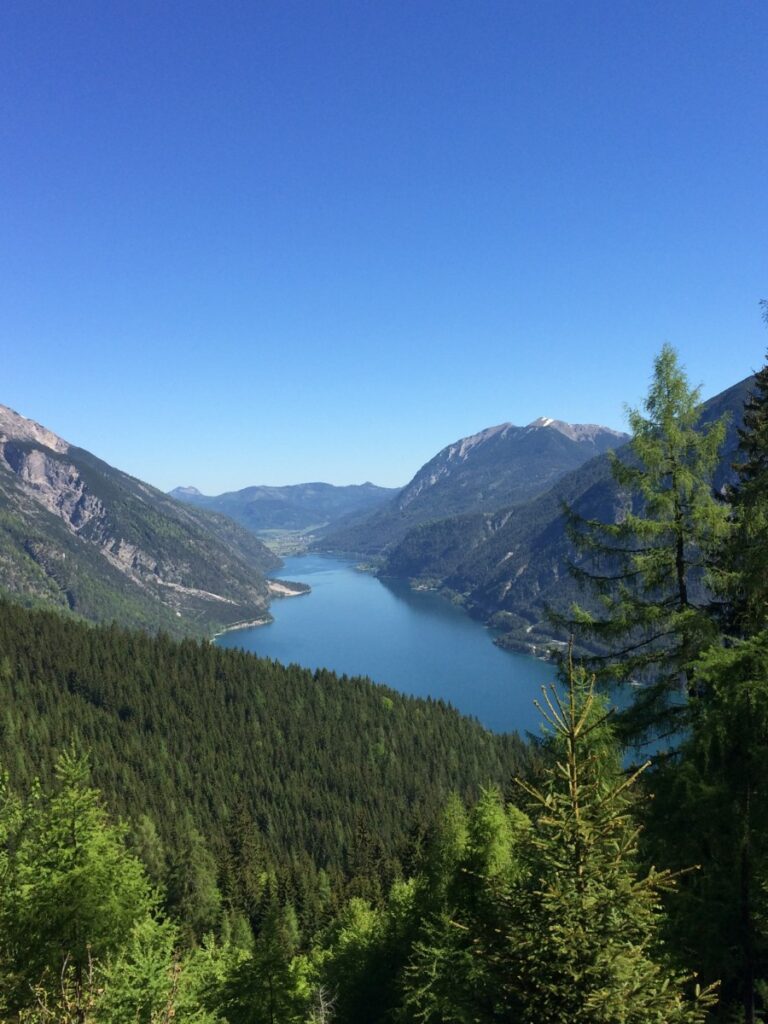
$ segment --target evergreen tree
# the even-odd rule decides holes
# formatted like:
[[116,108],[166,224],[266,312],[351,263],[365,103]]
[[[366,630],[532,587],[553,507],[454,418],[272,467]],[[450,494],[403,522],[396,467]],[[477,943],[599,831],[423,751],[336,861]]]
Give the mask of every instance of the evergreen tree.
[[221,895],[218,888],[216,863],[201,834],[186,816],[177,832],[168,878],[167,905],[182,926],[185,939],[192,941],[218,926],[221,910]]
[[385,916],[382,908],[373,908],[363,897],[351,896],[331,924],[324,939],[323,949],[318,951],[319,971],[323,986],[331,993],[335,1004],[335,1014],[340,1024],[370,1024],[382,1019],[378,999],[382,989],[389,985],[391,974],[383,960],[386,930]]
[[25,806],[7,804],[12,830],[12,853],[6,866],[0,911],[5,973],[1,988],[6,1008],[12,1011],[27,1006],[33,987],[52,993],[59,992],[64,978],[72,991],[85,991],[92,965],[117,950],[130,934],[135,922],[151,913],[155,901],[142,865],[126,848],[124,827],[110,823],[99,792],[90,787],[87,760],[69,750],[60,756],[56,769],[57,790],[48,797],[37,784]]
[[653,854],[673,866],[699,862],[701,870],[685,877],[679,896],[671,903],[671,941],[707,975],[722,977],[723,1019],[732,1020],[731,1011],[737,1012],[741,1024],[754,1024],[768,1009],[765,986],[768,979],[768,630],[753,637],[712,648],[697,665],[695,679],[706,693],[706,700],[694,700],[689,733],[677,763],[666,768],[656,780],[657,796],[649,823]]
[[182,967],[176,955],[177,929],[169,922],[162,922],[148,916],[136,923],[120,950],[99,972],[102,991],[98,1003],[98,1018],[106,1024],[153,1024],[172,1019],[179,1019],[177,1000]]
[[438,856],[436,864],[451,875],[436,887],[436,903],[416,899],[423,918],[404,973],[402,1021],[441,1024],[677,1024],[702,1022],[714,1000],[714,990],[697,991],[691,975],[677,969],[661,938],[665,918],[660,907],[661,893],[672,889],[676,880],[668,871],[639,871],[634,785],[641,772],[626,778],[603,699],[595,695],[593,683],[571,671],[567,697],[547,694],[545,716],[552,732],[547,742],[547,764],[541,784],[520,783],[530,816],[510,807],[505,814],[497,795],[488,792],[471,812],[464,828],[456,828],[456,812],[451,814],[452,857]]
[[613,457],[613,476],[628,502],[615,523],[581,519],[569,509],[570,534],[582,558],[572,571],[597,594],[600,604],[593,610],[575,607],[570,625],[577,635],[594,640],[606,654],[593,659],[593,667],[607,679],[640,681],[628,727],[638,737],[665,721],[674,729],[690,689],[689,666],[717,635],[711,612],[707,574],[715,553],[728,531],[728,510],[713,492],[712,479],[725,434],[725,419],[701,427],[698,389],[692,389],[672,347],[665,345],[654,363],[654,374],[643,412],[631,408],[628,415],[632,433],[630,458]]
[[259,833],[242,795],[238,795],[228,831],[226,848],[222,857],[223,890],[226,901],[232,911],[243,916],[255,934],[262,926],[264,914],[270,902],[274,897],[274,881],[267,868],[267,859]]
[[[723,554],[725,573],[725,592],[730,601],[730,628],[743,637],[768,627],[768,361],[756,375],[754,387],[745,403],[743,428],[739,430],[739,457],[734,467],[738,475],[738,480],[730,495],[733,507],[734,530]],[[762,303],[764,319],[768,325],[768,300]]]
[[167,854],[153,819],[146,814],[141,814],[132,826],[129,836],[132,849],[142,862],[152,883],[156,886],[161,886],[167,876]]
[[595,695],[594,686],[579,673],[572,675],[565,700],[553,689],[546,697],[545,717],[551,726],[553,760],[540,787],[520,783],[529,800],[532,825],[528,842],[529,873],[522,885],[513,887],[504,898],[509,910],[504,957],[511,991],[509,1019],[519,1024],[686,1024],[703,1021],[713,1000],[713,991],[696,991],[693,1000],[683,994],[692,977],[673,969],[659,939],[663,920],[658,895],[675,883],[668,871],[639,874],[637,867],[637,828],[634,820],[632,790],[639,773],[624,777],[603,701]]
[[395,880],[383,905],[373,906],[362,897],[352,896],[331,923],[314,953],[317,986],[328,994],[333,1004],[333,1020],[341,1024],[376,1024],[394,1019],[401,996],[400,987],[401,973],[412,943],[418,920],[413,881]]
[[235,953],[232,964],[223,981],[209,994],[209,1007],[230,1024],[299,1024],[303,1019],[309,998],[295,957],[298,943],[298,932],[295,916],[291,909],[273,906],[266,915],[262,929],[250,954]]
[[500,894],[506,894],[522,874],[518,850],[530,825],[526,816],[515,807],[505,808],[498,790],[486,790],[468,815],[459,815],[455,806],[448,805],[442,828],[425,867],[418,904],[422,919],[405,972],[403,1022],[414,1018],[427,1024],[469,1024],[476,1021],[504,1020],[510,1010],[507,966],[501,951],[507,929],[507,908]]

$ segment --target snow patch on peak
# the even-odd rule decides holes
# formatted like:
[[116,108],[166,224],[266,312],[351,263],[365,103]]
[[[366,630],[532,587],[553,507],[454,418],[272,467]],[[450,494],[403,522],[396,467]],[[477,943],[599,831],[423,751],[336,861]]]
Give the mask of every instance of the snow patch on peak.
[[553,428],[570,439],[579,442],[593,442],[598,435],[609,435],[619,439],[628,436],[622,432],[596,424],[572,424],[547,417],[541,417],[528,424],[527,429],[544,428]]

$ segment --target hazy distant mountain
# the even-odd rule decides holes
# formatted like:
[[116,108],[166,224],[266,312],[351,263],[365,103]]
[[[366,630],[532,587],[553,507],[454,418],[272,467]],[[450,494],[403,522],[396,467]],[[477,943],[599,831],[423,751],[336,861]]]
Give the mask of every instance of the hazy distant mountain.
[[253,486],[215,496],[205,496],[195,487],[178,487],[169,493],[178,500],[227,515],[244,527],[256,533],[269,530],[305,530],[322,527],[348,517],[368,513],[381,505],[397,493],[397,489],[381,488],[369,482],[360,485],[338,486],[318,482],[277,487],[267,486]]
[[411,482],[375,513],[353,523],[323,531],[316,546],[326,549],[377,555],[400,540],[414,526],[432,520],[469,512],[488,512],[527,501],[548,489],[558,478],[594,457],[625,442],[627,434],[596,425],[574,425],[548,418],[540,418],[522,428],[505,422],[458,441],[446,447],[420,469]]
[[[626,495],[622,495],[614,483],[607,455],[601,455],[562,477],[547,492],[522,505],[487,514],[468,515],[425,524],[410,531],[389,553],[381,575],[410,579],[414,584],[441,588],[460,601],[475,614],[507,630],[510,645],[532,645],[551,635],[543,613],[546,605],[567,607],[579,592],[568,573],[568,562],[575,555],[565,534],[562,504],[564,500],[585,517],[613,522],[626,505]],[[727,412],[731,418],[715,484],[718,489],[734,476],[731,467],[738,441],[737,428],[743,423],[743,404],[754,377],[750,377],[709,400],[703,407],[702,423],[710,422]]]
[[176,633],[203,633],[234,622],[264,617],[268,601],[264,572],[279,565],[279,560],[253,536],[222,516],[181,505],[158,490],[114,468],[11,409],[0,404],[0,591],[25,600],[56,605],[91,619],[166,629]]

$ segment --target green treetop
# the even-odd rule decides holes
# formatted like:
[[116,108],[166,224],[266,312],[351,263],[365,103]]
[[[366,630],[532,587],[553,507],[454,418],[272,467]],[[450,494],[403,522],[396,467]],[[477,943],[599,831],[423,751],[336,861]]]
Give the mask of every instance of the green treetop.
[[56,790],[48,796],[37,783],[30,798],[23,804],[4,793],[1,828],[11,853],[6,860],[0,904],[2,935],[0,947],[0,990],[3,1009],[13,1014],[28,1004],[33,992],[48,994],[58,993],[65,978],[74,992],[83,993],[88,987],[94,964],[116,952],[137,922],[148,917],[155,908],[155,900],[141,862],[125,848],[125,827],[111,822],[99,793],[89,785],[88,760],[70,751],[61,755],[56,766]]
[[621,771],[619,755],[603,702],[582,672],[571,673],[567,695],[563,698],[553,688],[546,696],[545,716],[552,730],[551,762],[541,786],[521,785],[528,798],[532,827],[528,835],[529,881],[509,893],[508,976],[515,979],[518,994],[515,1021],[521,1024],[690,1024],[704,1020],[715,995],[711,989],[684,994],[693,977],[675,969],[659,938],[665,918],[660,908],[660,892],[674,886],[674,878],[665,871],[640,874],[637,863],[638,830],[635,824],[633,786],[640,771],[628,778]]
[[637,736],[681,710],[689,684],[689,665],[711,642],[716,632],[709,606],[708,573],[715,551],[728,531],[728,509],[713,492],[712,480],[725,434],[725,418],[703,427],[700,422],[699,390],[691,388],[674,350],[666,344],[654,363],[653,380],[642,410],[627,411],[632,432],[629,459],[612,459],[621,505],[614,523],[582,519],[570,512],[570,533],[582,558],[573,573],[597,592],[599,602],[594,610],[575,606],[571,623],[577,634],[594,640],[607,655],[596,659],[595,666],[607,678],[641,681],[630,722]]

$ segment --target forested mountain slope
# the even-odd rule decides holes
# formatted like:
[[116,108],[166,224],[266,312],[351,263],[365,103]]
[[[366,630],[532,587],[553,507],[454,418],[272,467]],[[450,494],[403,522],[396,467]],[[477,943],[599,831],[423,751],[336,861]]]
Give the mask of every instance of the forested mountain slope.
[[253,536],[223,516],[183,506],[156,489],[124,473],[6,407],[0,405],[0,590],[27,601],[51,604],[90,619],[165,629],[178,634],[206,634],[224,625],[267,615],[268,593],[264,573],[278,566],[280,561]]
[[600,453],[618,446],[626,440],[625,434],[595,425],[574,425],[542,417],[525,427],[504,423],[460,440],[446,447],[420,469],[409,484],[385,505],[371,515],[322,531],[315,545],[318,549],[378,554],[399,541],[411,528],[430,520],[472,512],[492,512],[503,507],[522,503],[547,490],[559,477]]
[[[474,613],[507,630],[506,644],[528,648],[544,642],[553,635],[544,615],[547,606],[567,607],[579,591],[568,573],[568,563],[575,556],[565,531],[564,503],[572,506],[579,516],[613,522],[626,506],[627,499],[613,480],[608,455],[601,455],[560,479],[550,490],[528,503],[492,514],[478,514],[427,523],[409,532],[389,554],[380,574],[410,579],[417,584],[445,589]],[[727,412],[731,418],[715,487],[720,488],[733,477],[731,467],[737,443],[737,428],[743,423],[743,404],[754,377],[750,377],[709,400],[702,408],[702,423],[710,422]],[[618,453],[624,458],[626,449]]]
[[225,850],[234,818],[244,814],[258,829],[264,855],[293,879],[307,879],[321,868],[338,882],[352,872],[392,870],[412,834],[427,826],[452,790],[469,797],[491,781],[503,786],[527,764],[527,747],[515,736],[496,736],[442,703],[410,698],[365,680],[288,666],[211,644],[77,622],[48,611],[30,610],[0,599],[0,682],[2,689],[0,760],[23,791],[37,774],[49,781],[56,755],[73,742],[91,753],[93,777],[116,812],[135,821],[149,817],[159,859],[169,863],[189,846],[191,835],[205,835],[212,851]]

